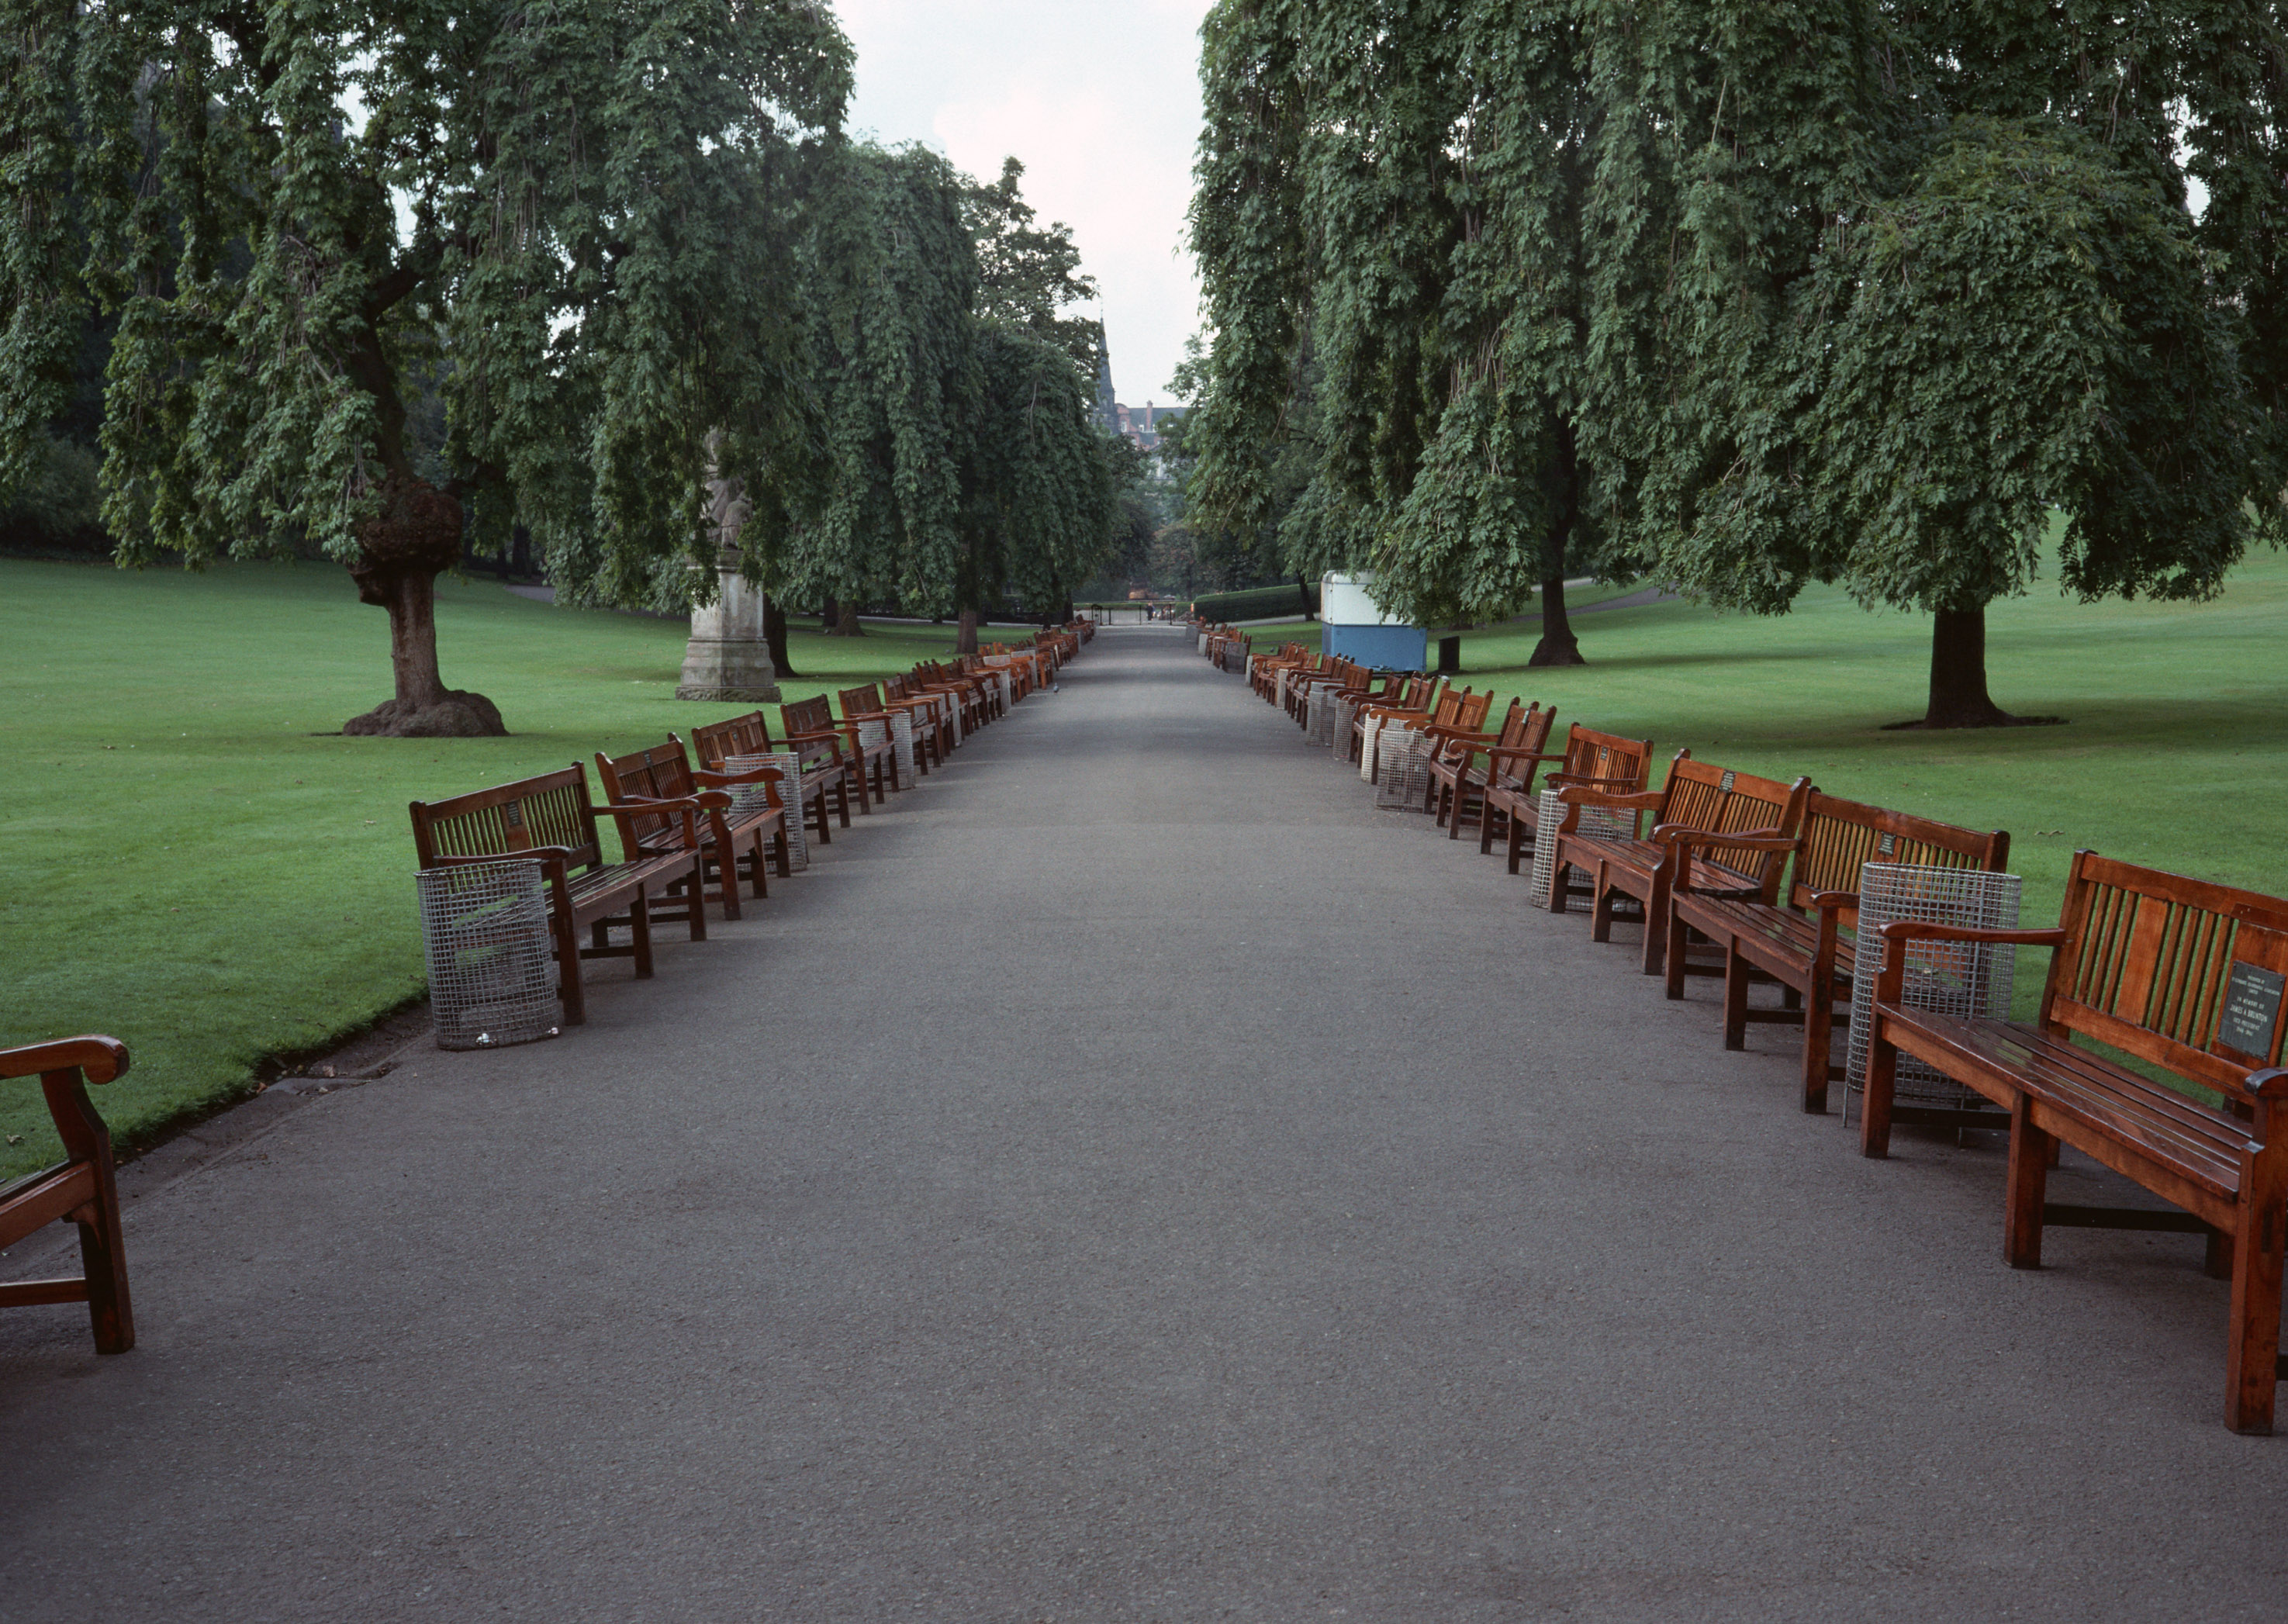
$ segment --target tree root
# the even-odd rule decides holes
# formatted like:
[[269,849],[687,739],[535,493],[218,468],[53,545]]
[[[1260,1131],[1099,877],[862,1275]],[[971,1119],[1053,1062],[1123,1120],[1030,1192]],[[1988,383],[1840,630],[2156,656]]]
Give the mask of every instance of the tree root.
[[448,690],[440,702],[423,707],[394,699],[343,724],[344,735],[410,738],[487,737],[506,736],[508,732],[497,708],[485,696],[467,691]]

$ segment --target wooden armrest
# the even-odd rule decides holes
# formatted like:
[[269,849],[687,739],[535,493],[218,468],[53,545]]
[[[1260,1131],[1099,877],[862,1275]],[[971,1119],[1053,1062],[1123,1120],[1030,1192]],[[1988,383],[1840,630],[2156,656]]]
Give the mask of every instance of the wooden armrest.
[[552,845],[528,848],[523,851],[477,855],[441,855],[432,858],[425,867],[435,868],[498,862],[536,860],[544,864],[566,865],[574,860],[575,853],[570,848]]
[[86,1034],[0,1050],[0,1079],[12,1079],[78,1068],[89,1082],[107,1083],[130,1069],[129,1050],[119,1040],[102,1034]]
[[2268,1100],[2288,1097],[2288,1067],[2268,1067],[2252,1071],[2244,1081],[2244,1086],[2248,1091]]
[[1919,939],[2035,946],[2061,947],[2070,938],[2064,929],[2005,930],[1957,926],[1927,922],[1900,921],[1882,925],[1879,934],[1887,941],[1897,943]]
[[1620,793],[1600,790],[1585,784],[1565,786],[1561,791],[1561,799],[1567,804],[1633,811],[1648,811],[1659,809],[1664,799],[1664,791],[1644,791],[1631,793]]
[[693,777],[701,783],[716,787],[748,784],[757,782],[773,783],[783,780],[784,773],[780,768],[763,767],[734,773],[699,770],[694,770]]
[[[701,796],[679,797],[650,797],[630,796],[597,809],[598,816],[617,812],[642,811],[646,812],[689,810],[695,811],[705,810],[710,804],[729,805],[729,797],[718,792],[703,792]],[[708,798],[711,795],[715,798],[711,803]]]
[[[1529,750],[1520,746],[1493,748],[1489,753],[1494,760],[1517,760],[1537,762],[1561,760],[1565,758],[1564,754]],[[1544,780],[1545,784],[1554,784],[1559,780],[1552,777]]]
[[1814,908],[1823,911],[1839,911],[1846,909],[1855,909],[1859,905],[1859,894],[1855,891],[1825,891],[1813,893],[1807,899]]
[[1775,829],[1751,830],[1730,834],[1706,831],[1689,825],[1661,825],[1655,828],[1649,837],[1657,843],[1687,847],[1727,847],[1772,852],[1793,851],[1803,844],[1800,836],[1788,836]]

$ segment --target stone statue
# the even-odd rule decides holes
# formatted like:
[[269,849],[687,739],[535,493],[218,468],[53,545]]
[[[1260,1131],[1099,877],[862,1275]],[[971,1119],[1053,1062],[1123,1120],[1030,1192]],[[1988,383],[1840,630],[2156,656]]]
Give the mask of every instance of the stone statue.
[[737,537],[752,511],[738,478],[710,477],[707,521],[718,551],[719,589],[714,604],[694,609],[687,653],[676,696],[680,701],[776,702],[781,697],[765,635],[765,596],[742,574]]

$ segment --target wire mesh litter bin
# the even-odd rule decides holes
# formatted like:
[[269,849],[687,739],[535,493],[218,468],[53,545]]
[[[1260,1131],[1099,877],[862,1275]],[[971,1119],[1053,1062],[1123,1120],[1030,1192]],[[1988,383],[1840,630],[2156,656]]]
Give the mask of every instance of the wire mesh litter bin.
[[[806,826],[804,822],[805,792],[798,753],[774,752],[764,754],[727,757],[723,765],[727,772],[739,773],[771,767],[783,774],[778,787],[784,812],[783,824],[787,838],[790,872],[800,872],[808,867]],[[742,816],[767,805],[767,787],[759,783],[739,787],[734,793],[733,814]]]
[[456,1050],[500,1047],[558,1035],[557,972],[542,864],[514,860],[420,870],[416,876],[425,947],[434,1033],[439,1048]]
[[[1903,920],[1982,929],[2015,930],[2020,921],[2021,876],[1973,869],[1867,862],[1862,868],[1851,1018],[1847,1052],[1845,1114],[1847,1121],[1852,1100],[1863,1091],[1869,1062],[1875,986],[1887,946],[1879,934],[1882,925]],[[1972,1018],[2006,1018],[2009,1011],[2015,964],[2014,945],[1922,940],[1909,945],[1901,1003],[1908,1008]],[[1986,1107],[1983,1097],[1903,1053],[1896,1059],[1895,1097],[1902,1106],[1962,1110]]]
[[[1571,809],[1562,799],[1562,789],[1543,788],[1537,795],[1537,819],[1533,859],[1529,873],[1528,896],[1533,906],[1541,906],[1553,883],[1556,844],[1555,835]],[[1576,833],[1622,839],[1633,837],[1637,828],[1633,815],[1605,807],[1582,806],[1576,827]],[[1569,885],[1563,897],[1566,912],[1593,911],[1593,899],[1584,899],[1579,908],[1575,906],[1577,899]]]

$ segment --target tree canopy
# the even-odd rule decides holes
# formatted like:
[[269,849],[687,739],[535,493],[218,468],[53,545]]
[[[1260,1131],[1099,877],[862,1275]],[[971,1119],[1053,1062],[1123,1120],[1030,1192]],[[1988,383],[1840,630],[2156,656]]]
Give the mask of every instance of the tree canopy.
[[2077,593],[2212,593],[2252,539],[2280,537],[2284,467],[2282,144],[2288,45],[2273,7],[2173,1],[2113,11],[1835,0],[1772,11],[1696,1],[1648,12],[1592,1],[1460,0],[1424,7],[1364,0],[1223,0],[1204,30],[1207,117],[1194,218],[1213,337],[1196,425],[1195,503],[1230,525],[1260,520],[1283,445],[1315,438],[1316,535],[1377,572],[1377,595],[1425,622],[1494,614],[1572,566],[1610,576],[1648,572],[1725,606],[1777,613],[1811,580],[1935,616],[1931,724],[2005,720],[1984,694],[1982,606],[2030,582],[2050,513],[2063,514],[2062,585]]

